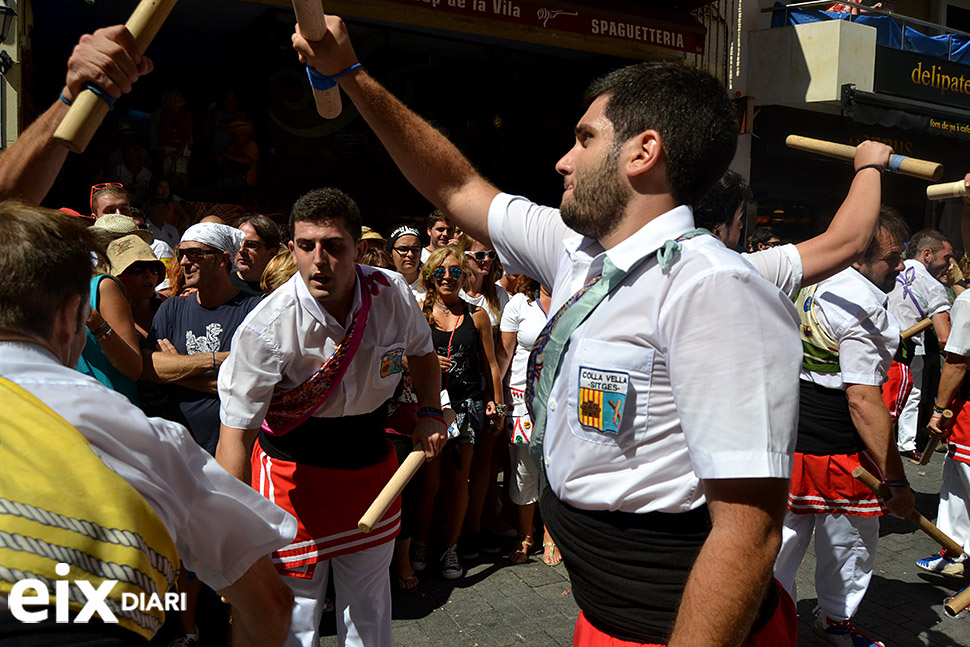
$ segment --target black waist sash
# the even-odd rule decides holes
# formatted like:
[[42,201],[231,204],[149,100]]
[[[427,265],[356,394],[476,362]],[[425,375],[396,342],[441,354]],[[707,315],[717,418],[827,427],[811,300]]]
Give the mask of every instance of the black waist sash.
[[[711,522],[707,506],[681,514],[652,513],[636,514],[622,512],[581,510],[559,500],[547,485],[543,490],[540,504],[543,520],[562,551],[576,601],[590,623],[600,631],[625,641],[666,644],[670,636],[688,577],[698,554],[710,531]],[[751,633],[761,628],[770,618],[778,602],[777,588],[771,586]]]
[[385,434],[385,422],[389,405],[385,403],[372,412],[360,415],[335,418],[311,417],[304,423],[283,436],[272,436],[260,429],[259,440],[261,448],[272,458],[324,468],[353,470],[371,466],[384,460],[388,450]]
[[815,455],[852,454],[865,450],[865,445],[853,426],[846,391],[823,387],[805,380],[799,380],[800,390],[800,400],[796,452]]

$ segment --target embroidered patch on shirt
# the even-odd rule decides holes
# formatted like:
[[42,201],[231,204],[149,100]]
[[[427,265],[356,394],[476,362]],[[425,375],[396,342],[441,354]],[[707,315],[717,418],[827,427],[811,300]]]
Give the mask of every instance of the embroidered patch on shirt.
[[399,347],[398,349],[393,349],[384,354],[381,360],[380,376],[384,378],[394,374],[400,374],[403,370],[402,358],[405,350]]
[[617,434],[622,423],[623,410],[631,378],[627,372],[609,371],[586,367],[580,367],[579,376],[579,384],[578,415],[580,424],[604,432]]

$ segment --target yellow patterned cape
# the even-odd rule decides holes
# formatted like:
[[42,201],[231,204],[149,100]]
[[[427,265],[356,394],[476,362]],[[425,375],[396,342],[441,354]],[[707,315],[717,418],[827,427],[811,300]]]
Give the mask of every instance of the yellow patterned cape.
[[[164,610],[121,610],[122,593],[164,596],[176,579],[179,560],[175,544],[161,520],[147,502],[130,484],[104,464],[80,433],[31,394],[10,381],[0,378],[0,561],[0,593],[8,596],[16,581],[36,578],[46,583],[54,606],[55,580],[70,580],[70,609],[76,613],[84,606],[85,596],[72,582],[85,579],[97,589],[104,580],[118,580],[106,602],[121,626],[150,639],[164,621]],[[69,574],[63,578],[54,573],[57,563],[70,564]]]

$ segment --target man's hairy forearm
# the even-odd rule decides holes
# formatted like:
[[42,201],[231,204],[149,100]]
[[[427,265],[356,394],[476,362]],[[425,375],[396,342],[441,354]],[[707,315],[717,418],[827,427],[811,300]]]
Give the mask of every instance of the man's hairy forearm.
[[[145,365],[142,379],[146,381],[169,384],[176,383],[182,383],[187,380],[214,379],[213,364],[213,353],[203,353],[184,355],[157,351],[144,353]],[[216,369],[229,353],[216,353]],[[183,384],[190,388],[195,388],[187,384]]]
[[0,199],[18,199],[38,206],[53,184],[68,154],[68,149],[53,139],[53,134],[68,109],[67,105],[59,100],[30,125],[0,158]]

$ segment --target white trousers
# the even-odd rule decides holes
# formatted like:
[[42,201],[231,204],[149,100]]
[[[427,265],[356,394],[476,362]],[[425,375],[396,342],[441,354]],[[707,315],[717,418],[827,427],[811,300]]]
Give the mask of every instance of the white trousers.
[[940,530],[958,543],[962,543],[964,552],[970,554],[970,465],[947,457],[944,462],[941,491],[938,512],[937,525]]
[[916,449],[916,440],[924,363],[924,355],[917,355],[912,358],[910,369],[913,381],[913,387],[899,415],[897,423],[897,447],[900,452],[904,452]]
[[775,576],[796,602],[795,576],[806,552],[814,531],[816,560],[815,583],[819,606],[824,613],[834,621],[848,620],[854,616],[865,594],[872,576],[879,531],[879,518],[824,514],[813,515],[805,514],[796,515],[789,511],[786,516],[782,534],[782,545],[775,566]]
[[311,579],[282,577],[294,594],[295,598],[289,636],[284,647],[320,647],[319,629],[328,579],[328,563],[334,569],[335,607],[339,645],[351,647],[391,647],[393,643],[391,628],[391,591],[388,571],[393,553],[394,542],[391,541],[369,549],[319,562]]

